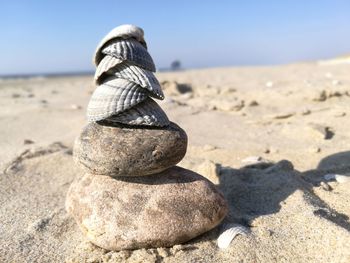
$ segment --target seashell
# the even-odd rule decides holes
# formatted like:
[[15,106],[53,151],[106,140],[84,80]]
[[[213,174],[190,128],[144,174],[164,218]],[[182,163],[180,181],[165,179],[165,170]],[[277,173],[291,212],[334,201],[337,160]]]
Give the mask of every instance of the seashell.
[[89,103],[87,111],[87,116],[89,121],[99,121],[132,125],[165,126],[170,123],[166,115],[157,103],[150,98],[164,99],[164,95],[161,88],[160,84],[153,73],[156,69],[152,58],[148,52],[146,44],[143,37],[144,34],[142,29],[131,25],[124,25],[114,29],[106,35],[97,47],[94,59],[95,64],[98,64],[95,74],[96,83],[101,85],[94,92]]
[[102,74],[113,68],[114,66],[123,62],[123,60],[117,58],[112,56],[106,55],[101,61],[96,69],[94,77],[94,78],[98,83],[99,78],[103,75]]
[[142,29],[136,26],[132,25],[129,25],[125,24],[127,25],[122,25],[117,27],[112,30],[101,40],[96,49],[94,57],[94,61],[95,65],[97,65],[100,58],[102,48],[107,44],[110,40],[118,38],[125,39],[133,38],[137,40],[139,42],[147,49],[147,45],[144,38],[144,33]]
[[152,58],[148,52],[140,43],[133,39],[128,39],[126,40],[122,39],[118,39],[110,42],[107,46],[102,49],[102,53],[106,55],[110,55],[120,59],[124,61],[126,60],[132,62],[136,65],[150,71],[155,72],[156,70],[154,63]]
[[126,61],[116,65],[114,68],[107,72],[107,74],[112,74],[118,78],[126,79],[133,82],[150,91],[150,96],[159,99],[164,99],[164,95],[161,88],[160,84],[154,74],[150,71],[145,70],[132,64]]
[[346,183],[350,182],[350,175],[333,174],[327,174],[325,175],[324,176],[325,180],[329,181],[331,180],[335,180],[340,183]]
[[96,89],[92,95],[89,103],[87,109],[87,117],[89,121],[97,121],[102,120],[120,112],[124,111],[132,107],[146,99],[148,97],[145,90],[135,83],[124,79],[114,79],[107,81]]
[[170,123],[165,113],[161,108],[155,101],[148,97],[146,100],[127,110],[116,115],[110,117],[104,120],[108,123],[120,123],[130,125],[138,125],[155,126],[159,126],[161,127],[169,125]]
[[340,183],[350,183],[350,176],[348,175],[344,175],[336,174],[335,176],[335,180]]
[[223,249],[228,248],[232,240],[238,235],[248,235],[250,232],[249,228],[246,227],[238,224],[234,224],[230,223],[232,224],[224,224],[223,227],[223,231],[219,236],[217,242],[219,248]]

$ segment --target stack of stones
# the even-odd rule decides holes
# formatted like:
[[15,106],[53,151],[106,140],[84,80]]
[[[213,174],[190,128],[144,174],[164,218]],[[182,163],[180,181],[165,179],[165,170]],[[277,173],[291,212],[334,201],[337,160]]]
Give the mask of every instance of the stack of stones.
[[213,184],[203,177],[191,171],[175,166],[184,157],[187,147],[187,134],[177,125],[169,121],[165,113],[151,97],[158,99],[164,98],[159,82],[154,75],[155,67],[152,59],[148,52],[142,29],[131,25],[123,25],[112,30],[98,45],[94,60],[97,67],[95,77],[97,87],[92,96],[87,111],[89,123],[83,130],[74,143],[74,159],[86,172],[74,180],[68,192],[66,202],[67,211],[74,217],[86,237],[94,244],[108,250],[117,250],[156,247],[166,247],[185,242],[217,226],[228,212],[226,201]]

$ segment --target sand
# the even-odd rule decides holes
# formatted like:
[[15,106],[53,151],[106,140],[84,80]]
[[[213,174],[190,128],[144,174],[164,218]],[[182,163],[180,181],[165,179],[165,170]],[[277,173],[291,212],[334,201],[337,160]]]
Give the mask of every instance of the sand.
[[[230,212],[224,223],[239,223],[251,228],[251,235],[236,237],[228,249],[218,249],[216,241],[221,231],[219,227],[187,243],[169,248],[146,249],[116,252],[103,250],[86,241],[74,221],[64,210],[65,193],[74,178],[83,172],[72,161],[72,147],[74,139],[86,123],[85,110],[93,88],[92,76],[23,79],[19,80],[0,80],[0,262],[350,262],[350,181],[326,181],[323,176],[330,173],[350,174],[350,85],[349,64],[335,63],[309,63],[270,67],[222,68],[184,71],[156,74],[160,81],[164,83],[166,99],[160,103],[170,118],[186,130],[189,138],[188,152],[179,165],[201,173],[216,184],[224,194],[230,205]],[[246,160],[258,157],[268,160],[264,165],[247,166]]]

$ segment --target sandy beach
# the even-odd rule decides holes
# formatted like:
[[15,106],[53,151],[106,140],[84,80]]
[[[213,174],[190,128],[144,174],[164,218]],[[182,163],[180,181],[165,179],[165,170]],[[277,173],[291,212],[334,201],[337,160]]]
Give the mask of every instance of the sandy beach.
[[223,223],[237,223],[250,227],[251,233],[246,236],[237,236],[227,249],[219,249],[217,243],[220,227],[184,244],[168,248],[146,249],[116,252],[103,250],[87,242],[73,219],[65,210],[64,203],[68,188],[74,178],[83,172],[72,160],[72,149],[74,140],[86,123],[85,112],[90,97],[95,87],[92,76],[82,76],[0,80],[0,262],[350,262],[350,86],[349,63],[319,63],[315,62],[265,67],[218,68],[157,73],[157,77],[162,84],[166,99],[159,103],[171,120],[177,123],[186,131],[189,140],[187,154],[178,165],[198,172],[216,184],[228,201],[230,209],[229,214]]

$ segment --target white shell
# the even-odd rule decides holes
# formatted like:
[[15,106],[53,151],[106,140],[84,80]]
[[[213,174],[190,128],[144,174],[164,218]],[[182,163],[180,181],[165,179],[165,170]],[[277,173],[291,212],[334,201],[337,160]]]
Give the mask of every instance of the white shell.
[[350,182],[350,175],[333,174],[327,174],[325,175],[324,176],[325,180],[329,181],[334,179],[335,180],[340,183],[345,183]]
[[114,123],[121,123],[129,125],[140,125],[153,126],[157,126],[161,127],[169,125],[169,121],[165,113],[155,101],[148,97],[146,100],[127,110],[111,117],[108,118],[104,121]]
[[223,249],[228,248],[232,240],[238,235],[248,235],[250,231],[249,230],[248,228],[238,224],[227,224],[223,226],[223,231],[219,236],[217,242],[219,248]]
[[138,41],[147,49],[147,45],[144,38],[144,33],[142,29],[136,26],[132,25],[122,25],[117,27],[112,30],[101,40],[96,49],[94,59],[93,58],[95,65],[99,64],[97,62],[101,52],[101,50],[106,43],[113,39],[120,38],[126,39],[130,38],[134,38]]
[[113,79],[106,82],[95,90],[91,98],[87,108],[87,116],[89,121],[97,121],[105,119],[113,115],[126,110],[136,105],[144,100],[148,97],[144,89],[132,82],[122,79]]
[[99,64],[96,69],[94,78],[97,82],[102,75],[102,74],[113,68],[114,66],[123,62],[123,60],[117,58],[112,56],[106,55]]
[[124,61],[129,61],[138,66],[150,71],[155,72],[156,70],[154,63],[152,58],[148,52],[140,43],[133,39],[118,39],[112,41],[102,49],[102,53],[106,55],[110,55],[120,59]]
[[118,78],[126,79],[130,81],[134,82],[142,87],[143,87],[150,91],[150,95],[155,98],[160,99],[164,99],[164,95],[162,91],[161,87],[157,79],[154,74],[150,71],[145,70],[132,64],[128,62],[124,62],[117,65],[107,72],[107,74],[116,76]]

